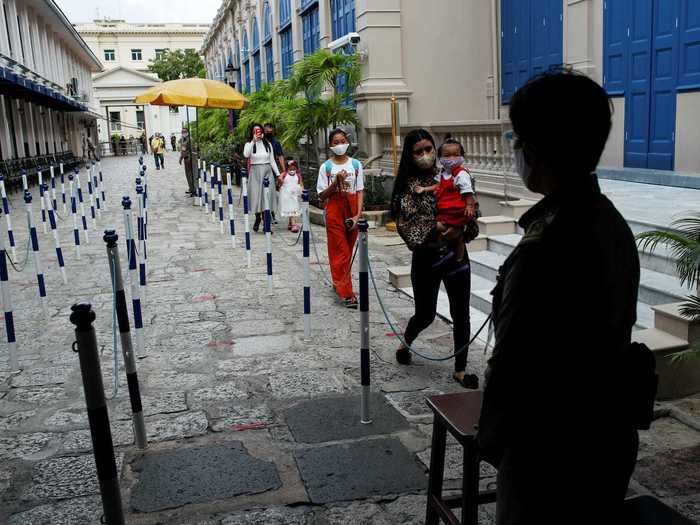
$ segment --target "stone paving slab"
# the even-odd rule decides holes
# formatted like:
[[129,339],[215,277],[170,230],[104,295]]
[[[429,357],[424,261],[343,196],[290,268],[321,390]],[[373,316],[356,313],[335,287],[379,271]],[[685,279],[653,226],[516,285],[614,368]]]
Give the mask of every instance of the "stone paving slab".
[[398,494],[427,489],[427,478],[423,470],[417,464],[413,457],[397,438],[382,438],[349,443],[297,450],[295,456],[305,486],[312,502],[317,504],[365,498],[382,495]]
[[241,495],[258,493],[279,488],[281,483],[277,470],[273,463],[255,458],[248,453],[240,442],[232,442],[225,444],[183,448],[170,451],[148,453],[131,465],[136,474],[138,480],[132,492],[130,506],[138,512],[151,512],[181,506],[186,504],[208,502]]
[[684,496],[700,493],[700,445],[695,446],[641,458],[637,463],[634,474],[634,479],[650,489],[659,497]]
[[288,409],[285,414],[286,421],[296,441],[300,443],[318,443],[358,438],[366,436],[388,434],[408,429],[409,426],[404,418],[391,406],[387,403],[382,395],[373,392],[370,396],[370,406],[371,424],[362,424],[360,420],[361,400],[360,396],[350,396],[314,399],[300,403]]
[[103,510],[100,496],[91,496],[70,499],[52,504],[41,505],[24,512],[18,513],[10,517],[8,525],[100,525]]

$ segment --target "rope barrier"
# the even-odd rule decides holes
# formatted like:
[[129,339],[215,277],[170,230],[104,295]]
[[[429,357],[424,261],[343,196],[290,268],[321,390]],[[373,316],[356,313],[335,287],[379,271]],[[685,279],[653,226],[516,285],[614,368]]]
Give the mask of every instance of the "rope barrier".
[[[6,255],[12,267],[16,273],[22,273],[26,267],[28,261],[30,246],[30,238],[27,239],[26,249],[23,262],[20,264],[14,262],[8,253]],[[17,266],[21,266],[21,269],[18,269]]]

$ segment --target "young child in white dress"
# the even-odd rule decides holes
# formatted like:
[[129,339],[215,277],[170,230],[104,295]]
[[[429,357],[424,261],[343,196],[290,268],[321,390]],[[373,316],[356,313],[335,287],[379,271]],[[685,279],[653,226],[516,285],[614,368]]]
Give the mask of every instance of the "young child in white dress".
[[299,226],[294,219],[300,215],[300,203],[303,187],[303,180],[299,172],[297,164],[294,159],[287,160],[287,170],[280,176],[279,183],[280,188],[279,193],[279,203],[280,213],[282,217],[288,217],[288,230],[298,234]]

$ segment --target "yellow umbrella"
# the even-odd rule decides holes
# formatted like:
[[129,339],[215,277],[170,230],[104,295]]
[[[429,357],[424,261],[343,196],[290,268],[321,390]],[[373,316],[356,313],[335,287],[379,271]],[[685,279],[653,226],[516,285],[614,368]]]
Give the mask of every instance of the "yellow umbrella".
[[201,78],[188,78],[164,82],[154,86],[135,98],[135,103],[142,104],[177,106],[187,106],[238,110],[243,109],[248,105],[248,99],[236,90],[223,82]]

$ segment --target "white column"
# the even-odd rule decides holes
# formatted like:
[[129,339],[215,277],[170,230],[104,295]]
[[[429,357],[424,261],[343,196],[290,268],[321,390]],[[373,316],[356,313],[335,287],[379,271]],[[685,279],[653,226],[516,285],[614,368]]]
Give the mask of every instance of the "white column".
[[30,22],[30,30],[32,45],[33,50],[34,48],[35,70],[40,76],[46,77],[45,57],[43,51],[39,34],[39,18],[34,15],[29,22]]
[[6,96],[0,95],[0,124],[1,128],[0,133],[0,142],[2,146],[2,150],[6,159],[13,158],[14,154],[12,147],[12,141],[9,116],[7,115],[5,97]]
[[47,108],[45,117],[46,125],[45,124],[46,129],[48,144],[48,149],[50,154],[56,154],[56,149],[54,143],[56,139],[54,132],[53,117],[53,113],[51,108]]
[[24,147],[25,137],[25,133],[22,116],[20,114],[20,107],[21,101],[17,99],[11,99],[13,119],[15,126],[14,133],[18,151],[18,157],[22,158],[26,156]]
[[8,41],[8,34],[6,26],[4,20],[3,7],[5,3],[5,0],[0,0],[0,16],[3,16],[0,19],[0,53],[1,53],[7,56],[10,56],[9,48],[7,43]]
[[34,122],[34,108],[33,104],[28,102],[24,102],[24,113],[26,125],[27,140],[29,147],[29,152],[30,156],[35,156],[38,154],[36,146],[36,136],[37,138]]
[[[320,43],[320,48],[322,49],[326,48],[332,39],[332,29],[330,9],[330,2],[323,1],[319,1],[318,5],[319,11],[319,21]],[[294,2],[292,2],[292,9],[294,9]]]
[[10,38],[12,49],[12,53],[11,55],[14,60],[19,62],[23,62],[21,52],[21,48],[19,36],[19,30],[17,22],[17,12],[15,0],[5,0],[5,5],[9,27]]
[[19,12],[21,23],[19,29],[21,33],[24,50],[24,65],[31,70],[36,70],[36,66],[34,60],[34,54],[29,23],[29,10],[20,7],[18,12]]
[[289,0],[291,1],[291,17],[292,33],[293,55],[293,61],[295,62],[303,58],[303,28],[301,18],[296,12],[297,2]]
[[44,106],[35,106],[36,112],[36,125],[38,140],[39,141],[41,154],[48,155],[47,138],[45,126],[45,114],[47,110]]

